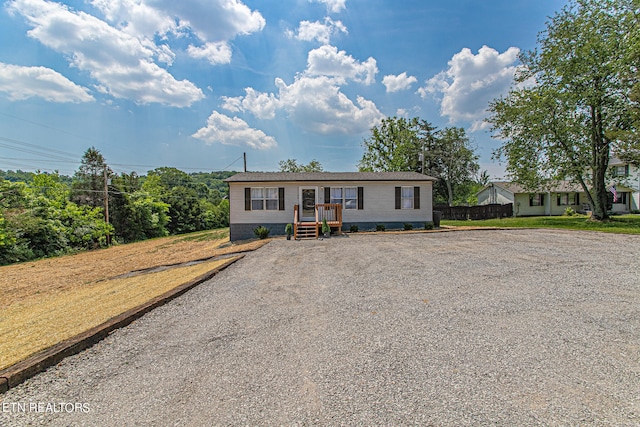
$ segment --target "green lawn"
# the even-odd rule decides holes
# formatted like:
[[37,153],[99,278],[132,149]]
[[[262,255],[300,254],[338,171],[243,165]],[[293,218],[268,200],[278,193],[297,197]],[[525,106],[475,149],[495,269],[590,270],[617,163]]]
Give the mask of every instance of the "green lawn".
[[614,216],[609,220],[604,222],[600,222],[589,220],[585,215],[577,215],[573,216],[555,216],[533,217],[520,217],[512,218],[466,221],[442,220],[440,225],[449,226],[477,226],[500,227],[533,228],[556,228],[576,230],[585,230],[607,232],[625,234],[640,234],[640,215],[626,215]]

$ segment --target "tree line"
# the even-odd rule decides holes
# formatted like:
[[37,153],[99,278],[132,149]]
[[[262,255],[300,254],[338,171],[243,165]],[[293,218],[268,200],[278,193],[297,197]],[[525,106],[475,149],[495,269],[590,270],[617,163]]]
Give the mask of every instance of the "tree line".
[[[223,180],[235,172],[192,173],[188,174],[175,168],[163,167],[148,171],[147,176],[139,176],[134,172],[117,174],[108,166],[99,150],[92,147],[85,152],[78,170],[72,178],[53,173],[0,171],[4,178],[0,178],[0,265],[59,255],[76,251],[104,247],[111,243],[127,243],[151,238],[229,226],[229,204],[226,184]],[[106,222],[107,208],[109,217]]]

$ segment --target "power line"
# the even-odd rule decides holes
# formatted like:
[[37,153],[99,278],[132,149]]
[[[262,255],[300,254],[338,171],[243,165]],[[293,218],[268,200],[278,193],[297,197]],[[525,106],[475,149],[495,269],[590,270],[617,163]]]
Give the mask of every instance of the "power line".
[[[48,159],[21,159],[4,157],[0,157],[0,159],[29,161],[40,162],[46,162],[44,161],[72,164],[76,165],[82,162],[62,156],[69,156],[73,158],[77,155],[62,151],[48,148],[18,140],[0,136],[0,141],[4,141],[19,146],[17,147],[1,143],[0,147],[2,147],[18,151],[44,157]],[[153,169],[165,167],[171,167],[166,165],[159,166],[157,165],[131,164],[115,163],[107,163],[108,166],[115,166],[131,168],[142,168]],[[203,171],[216,171],[216,168],[204,167],[171,166],[180,170]],[[217,171],[224,171],[244,157],[240,156],[224,168]],[[44,150],[44,152],[37,151]]]
[[238,161],[244,157],[244,153],[243,155],[234,160],[234,161],[227,166],[223,169],[221,170],[224,171],[228,169],[228,168]]
[[[5,137],[0,136],[0,140],[21,146],[25,146],[52,153],[64,160],[70,160],[62,157],[59,155],[66,156],[75,157],[75,154],[73,154],[59,150],[49,148],[34,144],[29,143],[22,141]],[[46,154],[34,152],[37,154],[40,155],[44,155]]]
[[84,136],[79,135],[60,129],[40,123],[30,120],[25,119],[7,114],[0,111],[0,115],[18,120],[35,125],[45,128],[53,130],[72,136],[89,141],[97,142],[91,139]]

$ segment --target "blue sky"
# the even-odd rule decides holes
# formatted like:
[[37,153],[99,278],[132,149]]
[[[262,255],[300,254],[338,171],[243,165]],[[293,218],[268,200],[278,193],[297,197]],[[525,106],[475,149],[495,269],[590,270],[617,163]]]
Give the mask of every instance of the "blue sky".
[[362,141],[385,116],[421,117],[440,128],[447,126],[465,127],[477,149],[482,168],[501,178],[504,169],[490,158],[497,145],[482,122],[488,102],[509,90],[519,51],[533,49],[547,19],[567,3],[563,0],[400,0],[81,0],[62,2],[39,0],[8,0],[0,7],[0,169],[56,171],[72,176],[84,151],[92,145],[99,149],[116,172],[145,172],[158,166],[172,166],[188,171],[241,170],[243,152],[247,153],[249,170],[277,171],[279,161],[293,157],[304,164],[315,158],[329,171],[355,171],[363,152]]

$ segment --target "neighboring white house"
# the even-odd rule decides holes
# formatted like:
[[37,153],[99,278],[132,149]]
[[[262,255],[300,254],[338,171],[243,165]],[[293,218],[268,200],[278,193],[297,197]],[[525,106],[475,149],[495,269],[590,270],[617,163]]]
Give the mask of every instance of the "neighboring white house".
[[[509,182],[491,182],[477,193],[479,205],[513,203],[514,216],[562,215],[568,207],[579,212],[592,210],[588,199],[581,186],[564,181],[548,189],[536,191],[529,191],[517,184]],[[631,188],[618,184],[616,184],[616,201],[611,190],[608,194],[611,212],[626,213],[638,210],[638,193]]]
[[402,228],[407,222],[416,228],[424,227],[425,222],[433,222],[432,197],[433,177],[413,172],[347,172],[343,173],[327,172],[294,173],[282,172],[248,172],[236,174],[225,180],[229,186],[230,216],[230,240],[241,240],[255,237],[253,230],[260,225],[271,229],[271,235],[283,235],[287,223],[294,224],[299,235],[303,230],[317,232],[324,217],[336,229],[349,230],[353,224],[360,230],[370,230],[381,224],[389,229]]
[[[612,181],[617,182],[616,189],[621,188],[626,195],[622,198],[628,198],[628,211],[634,212],[640,210],[640,167],[636,165],[621,160],[617,158],[612,158],[609,164],[610,166],[610,173]],[[616,192],[620,195],[620,190]]]

